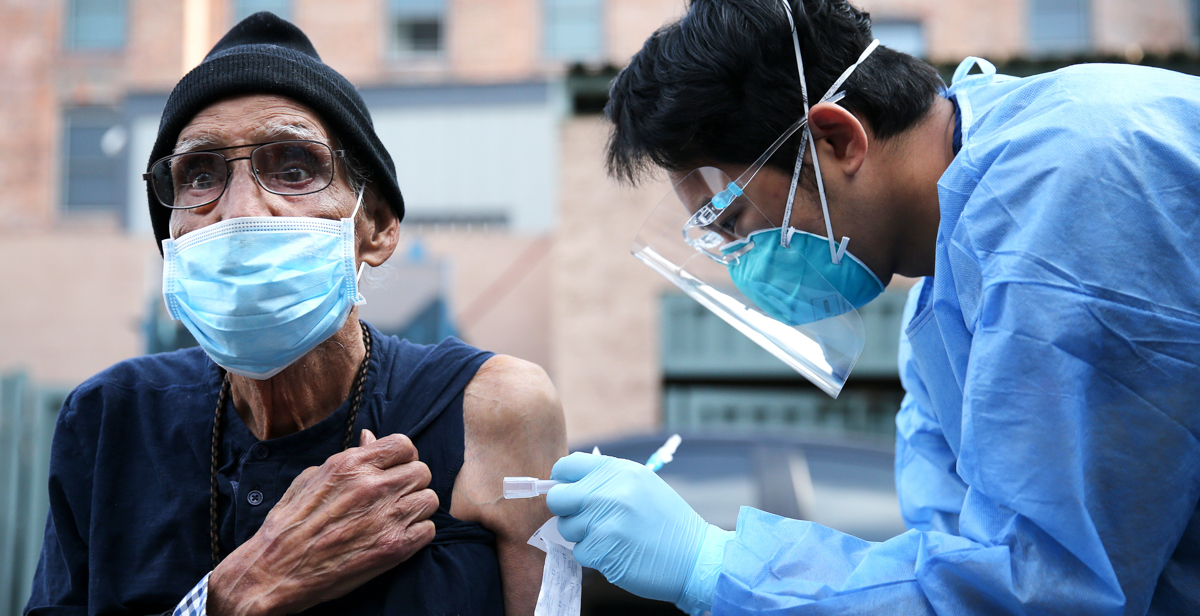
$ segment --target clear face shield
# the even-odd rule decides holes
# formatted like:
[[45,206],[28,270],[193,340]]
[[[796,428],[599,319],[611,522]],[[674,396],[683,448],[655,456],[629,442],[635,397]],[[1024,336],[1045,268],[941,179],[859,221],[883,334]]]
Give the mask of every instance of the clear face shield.
[[[735,181],[718,168],[706,167],[689,172],[657,206],[641,228],[632,247],[632,254],[722,319],[835,398],[840,393],[865,344],[864,326],[856,308],[882,292],[883,286],[868,268],[846,251],[847,237],[835,243],[813,140],[807,126],[808,96],[804,91],[805,114]],[[755,203],[744,190],[772,156],[799,131],[801,142],[786,203]],[[796,230],[789,225],[806,144],[810,147],[828,236],[824,237]],[[875,40],[818,102],[836,102],[845,95],[837,89],[878,44]],[[792,25],[801,84],[805,84],[798,40]]]

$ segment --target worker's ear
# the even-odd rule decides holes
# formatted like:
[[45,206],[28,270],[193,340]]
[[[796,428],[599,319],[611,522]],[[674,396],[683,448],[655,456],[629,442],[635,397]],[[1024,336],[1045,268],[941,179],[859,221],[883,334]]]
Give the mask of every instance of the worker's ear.
[[360,260],[373,267],[379,267],[391,256],[399,242],[399,220],[387,201],[378,195],[372,184],[368,184],[363,199],[362,212],[357,216],[356,226]]
[[831,103],[819,103],[810,109],[808,117],[811,130],[817,146],[818,152],[822,153],[821,161],[823,174],[828,173],[827,168],[831,160],[838,170],[847,175],[854,175],[861,168],[868,150],[868,137],[864,127],[857,117],[839,105]]

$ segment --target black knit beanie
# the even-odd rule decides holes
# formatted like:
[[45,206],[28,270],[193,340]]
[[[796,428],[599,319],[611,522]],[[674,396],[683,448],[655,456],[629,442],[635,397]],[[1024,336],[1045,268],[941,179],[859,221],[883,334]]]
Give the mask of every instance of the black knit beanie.
[[[361,166],[401,220],[404,215],[404,203],[397,181],[394,163],[374,131],[372,120],[364,101],[350,82],[323,62],[305,34],[294,25],[268,12],[259,12],[248,17],[236,25],[221,39],[200,64],[181,79],[168,98],[148,165],[173,152],[179,133],[197,113],[215,102],[235,96],[256,93],[280,95],[307,105],[317,112],[335,133],[348,156]],[[169,237],[170,210],[160,203],[148,182],[147,188],[151,220],[160,251],[162,241]]]

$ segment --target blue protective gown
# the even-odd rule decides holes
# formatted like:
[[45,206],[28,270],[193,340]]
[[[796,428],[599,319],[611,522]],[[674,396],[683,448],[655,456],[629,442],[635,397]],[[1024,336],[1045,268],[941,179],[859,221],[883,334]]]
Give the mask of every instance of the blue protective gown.
[[960,105],[963,147],[938,184],[941,215],[934,276],[917,285],[910,296],[902,338],[901,375],[907,394],[897,421],[897,485],[909,531],[884,543],[869,543],[810,522],[789,520],[745,507],[726,551],[712,614],[1200,614],[1200,184],[1200,79],[1157,69],[1087,64],[1024,79],[1001,76],[985,63],[985,74],[967,77],[967,60],[950,89]]

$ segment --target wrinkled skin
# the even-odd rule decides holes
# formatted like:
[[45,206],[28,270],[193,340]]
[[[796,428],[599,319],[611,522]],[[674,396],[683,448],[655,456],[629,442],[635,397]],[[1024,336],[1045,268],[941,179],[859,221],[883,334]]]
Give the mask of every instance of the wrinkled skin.
[[[305,470],[275,505],[256,534],[226,557],[209,578],[207,613],[213,616],[293,613],[342,596],[412,556],[432,540],[435,528],[429,519],[440,503],[430,488],[430,473],[412,443],[404,435],[374,435],[364,430],[361,446],[330,457],[323,465]],[[477,522],[494,533],[507,614],[532,614],[537,598],[544,555],[525,541],[550,515],[543,500],[507,501],[500,495],[503,475],[548,476],[553,462],[566,453],[565,425],[559,399],[546,373],[535,364],[499,354],[484,363],[463,392],[464,462],[453,487],[450,515],[461,520]],[[232,399],[239,416],[257,439],[266,440],[301,431],[329,416],[348,396],[365,351],[356,307],[338,332],[272,378],[260,381],[231,375]],[[203,109],[181,132],[176,148],[193,150],[298,138],[336,143],[336,139],[312,109],[284,97],[251,94],[223,100]],[[219,200],[203,207],[173,211],[169,227],[173,238],[221,221],[244,216],[302,216],[334,219],[350,216],[357,197],[341,167],[329,188],[306,196],[280,196],[261,189],[248,171],[248,160],[233,163],[226,191]],[[356,216],[357,260],[378,268],[390,257],[399,240],[399,220],[368,183],[361,210]],[[224,152],[228,157],[247,156],[248,150]]]
[[[258,532],[237,550],[239,558],[223,562],[212,574],[209,589],[220,588],[226,592],[209,594],[208,613],[219,614],[294,613],[341,596],[410,557],[434,538],[434,524],[427,519],[438,508],[438,496],[427,487],[431,478],[428,468],[417,460],[417,450],[408,438],[400,434],[378,439],[364,429],[362,445],[330,457],[321,467],[309,467],[296,479],[269,514]],[[257,601],[228,601],[254,597]]]

